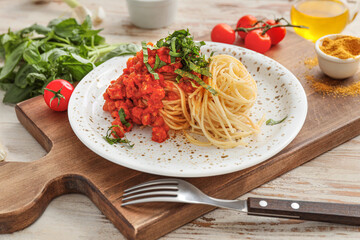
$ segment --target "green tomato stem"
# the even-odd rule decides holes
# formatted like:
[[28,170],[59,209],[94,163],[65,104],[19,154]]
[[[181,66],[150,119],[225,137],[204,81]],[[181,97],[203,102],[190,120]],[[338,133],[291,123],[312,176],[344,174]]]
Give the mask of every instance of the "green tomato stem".
[[263,35],[269,30],[272,28],[279,27],[287,27],[302,28],[309,29],[309,27],[300,25],[293,25],[289,23],[285,24],[279,24],[273,25],[267,24],[263,26],[256,27],[244,28],[243,27],[237,28],[234,30],[237,31],[245,32],[247,33],[253,30],[259,29],[263,29],[262,34]]

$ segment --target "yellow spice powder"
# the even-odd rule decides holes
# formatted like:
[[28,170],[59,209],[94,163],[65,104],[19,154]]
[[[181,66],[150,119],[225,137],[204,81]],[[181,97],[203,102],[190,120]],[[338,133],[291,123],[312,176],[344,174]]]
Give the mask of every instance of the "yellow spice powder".
[[320,82],[312,75],[306,75],[305,77],[307,81],[312,83],[311,84],[312,88],[317,92],[320,92],[324,94],[336,96],[359,96],[360,94],[360,81],[351,84],[346,86],[342,85],[332,85],[325,82]]
[[304,60],[304,65],[310,70],[315,67],[318,66],[318,59],[315,55],[314,57],[309,57]]
[[354,58],[360,54],[360,38],[351,36],[342,36],[335,39],[326,38],[324,39],[322,44],[320,47],[321,51],[322,51],[328,55],[336,57],[343,59]]

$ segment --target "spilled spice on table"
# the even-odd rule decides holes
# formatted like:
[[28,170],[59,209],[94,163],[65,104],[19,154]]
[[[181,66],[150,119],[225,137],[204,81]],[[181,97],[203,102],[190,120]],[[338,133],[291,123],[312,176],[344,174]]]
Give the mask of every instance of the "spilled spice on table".
[[[338,96],[356,96],[360,95],[360,81],[355,82],[350,84],[351,85],[344,85],[340,82],[336,83],[332,83],[329,81],[321,81],[317,79],[312,75],[306,75],[305,78],[309,83],[310,81],[312,87],[316,92],[320,92],[327,95]],[[333,80],[333,82],[335,81],[339,81],[337,80]]]
[[316,77],[311,71],[314,67],[318,66],[318,61],[316,56],[314,57],[309,57],[304,59],[303,62],[307,69],[307,72],[305,72],[305,78],[307,81],[315,91],[321,93],[325,95],[330,95],[334,97],[342,96],[343,97],[348,96],[352,96],[352,97],[360,95],[360,72],[356,74],[353,78],[356,78],[357,81],[346,84],[347,80],[334,80],[330,78],[326,77],[321,79]]
[[315,57],[309,57],[304,60],[304,65],[310,70],[317,66],[318,66],[318,59],[315,55]]

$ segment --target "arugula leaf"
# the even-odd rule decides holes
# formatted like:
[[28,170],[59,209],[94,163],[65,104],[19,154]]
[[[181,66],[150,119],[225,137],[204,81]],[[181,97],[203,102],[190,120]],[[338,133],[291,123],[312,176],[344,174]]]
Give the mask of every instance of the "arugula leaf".
[[282,123],[288,116],[286,116],[282,119],[277,121],[272,119],[268,119],[266,122],[266,125],[272,125],[270,126]]

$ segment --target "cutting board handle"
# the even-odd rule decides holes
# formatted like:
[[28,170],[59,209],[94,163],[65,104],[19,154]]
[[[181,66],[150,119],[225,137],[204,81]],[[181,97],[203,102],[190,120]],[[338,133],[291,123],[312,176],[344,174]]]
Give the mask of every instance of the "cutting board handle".
[[48,161],[43,161],[52,156],[48,155],[37,161],[31,162],[4,162],[0,163],[0,233],[9,233],[23,229],[35,221],[43,212],[46,208],[49,202],[54,198],[65,193],[80,192],[79,189],[86,190],[88,184],[83,184],[88,181],[81,176],[57,174],[56,171],[49,172]]

